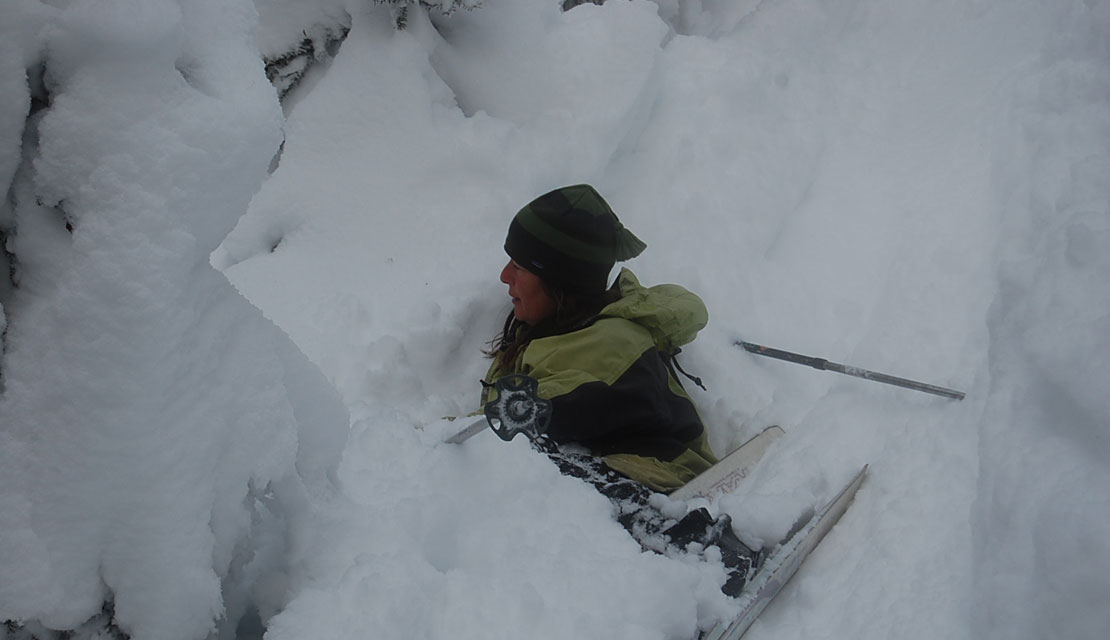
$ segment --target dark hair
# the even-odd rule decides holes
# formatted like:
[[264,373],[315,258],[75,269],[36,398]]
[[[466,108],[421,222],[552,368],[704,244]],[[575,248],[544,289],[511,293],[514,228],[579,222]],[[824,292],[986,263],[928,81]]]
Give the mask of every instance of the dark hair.
[[541,280],[541,285],[545,292],[556,302],[556,310],[552,315],[535,325],[529,325],[516,319],[513,311],[509,312],[501,333],[488,343],[490,347],[483,352],[489,357],[497,360],[502,368],[511,369],[514,362],[521,352],[532,340],[567,333],[587,326],[593,322],[604,307],[620,298],[619,287],[615,285],[609,289],[593,293],[580,293],[564,291]]

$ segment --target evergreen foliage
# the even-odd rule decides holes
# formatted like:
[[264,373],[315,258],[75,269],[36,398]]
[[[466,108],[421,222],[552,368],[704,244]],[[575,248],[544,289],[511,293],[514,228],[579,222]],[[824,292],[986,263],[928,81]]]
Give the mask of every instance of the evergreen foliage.
[[396,30],[403,30],[407,28],[410,6],[418,6],[430,12],[435,11],[443,15],[449,15],[459,9],[472,10],[481,6],[481,0],[374,0],[376,3],[395,6],[394,20]]
[[308,30],[302,31],[304,37],[297,47],[277,57],[264,59],[267,79],[274,85],[282,101],[300,83],[308,69],[314,64],[334,56],[350,31],[350,15],[343,23],[336,25],[316,25],[312,30],[317,37],[310,36]]

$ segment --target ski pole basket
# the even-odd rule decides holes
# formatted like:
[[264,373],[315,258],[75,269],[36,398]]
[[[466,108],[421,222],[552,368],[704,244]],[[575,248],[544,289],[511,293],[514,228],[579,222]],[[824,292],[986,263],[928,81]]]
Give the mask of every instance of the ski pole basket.
[[502,440],[511,441],[517,434],[524,433],[530,441],[535,442],[543,436],[550,422],[552,410],[550,401],[540,398],[537,393],[538,381],[534,378],[521,374],[511,374],[498,379],[493,385],[496,392],[496,398],[485,405],[484,412],[489,426]]

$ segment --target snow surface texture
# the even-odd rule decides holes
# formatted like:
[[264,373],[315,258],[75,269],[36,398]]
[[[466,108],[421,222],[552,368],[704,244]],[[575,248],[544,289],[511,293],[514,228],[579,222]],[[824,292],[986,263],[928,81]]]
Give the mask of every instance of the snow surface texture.
[[[734,608],[719,592],[720,564],[644,553],[611,518],[607,501],[526,447],[480,434],[460,447],[437,444],[461,425],[441,418],[475,410],[483,347],[510,308],[498,276],[508,218],[532,197],[565,183],[593,182],[649,248],[630,265],[646,283],[680,282],[706,299],[712,323],[681,358],[710,388],[693,391],[721,454],[771,423],[787,430],[739,492],[708,506],[730,514],[747,539],[776,540],[800,510],[826,499],[865,462],[872,473],[847,514],[747,638],[1105,638],[1110,625],[1110,399],[1110,5],[1103,0],[779,1],[617,0],[561,12],[557,0],[487,0],[473,11],[410,13],[406,31],[394,31],[396,7],[351,0],[227,2],[110,0],[43,4],[17,0],[0,5],[0,179],[12,185],[0,215],[19,288],[0,287],[7,325],[0,421],[0,618],[69,629],[113,598],[118,626],[139,638],[227,637],[252,602],[272,638],[689,638]],[[961,403],[756,357],[729,346],[735,337],[963,390]],[[352,29],[334,59],[316,64],[280,110],[260,62],[340,23]],[[324,373],[323,377],[206,263],[210,261]],[[29,100],[48,92],[50,104],[32,113]],[[277,170],[264,174],[285,132]]]

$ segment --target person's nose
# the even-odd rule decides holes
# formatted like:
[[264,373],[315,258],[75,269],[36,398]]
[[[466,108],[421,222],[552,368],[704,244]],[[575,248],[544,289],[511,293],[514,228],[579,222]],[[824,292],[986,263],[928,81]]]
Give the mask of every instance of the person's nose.
[[510,279],[513,272],[512,265],[511,261],[505,265],[500,275],[500,280],[503,284],[511,285]]

